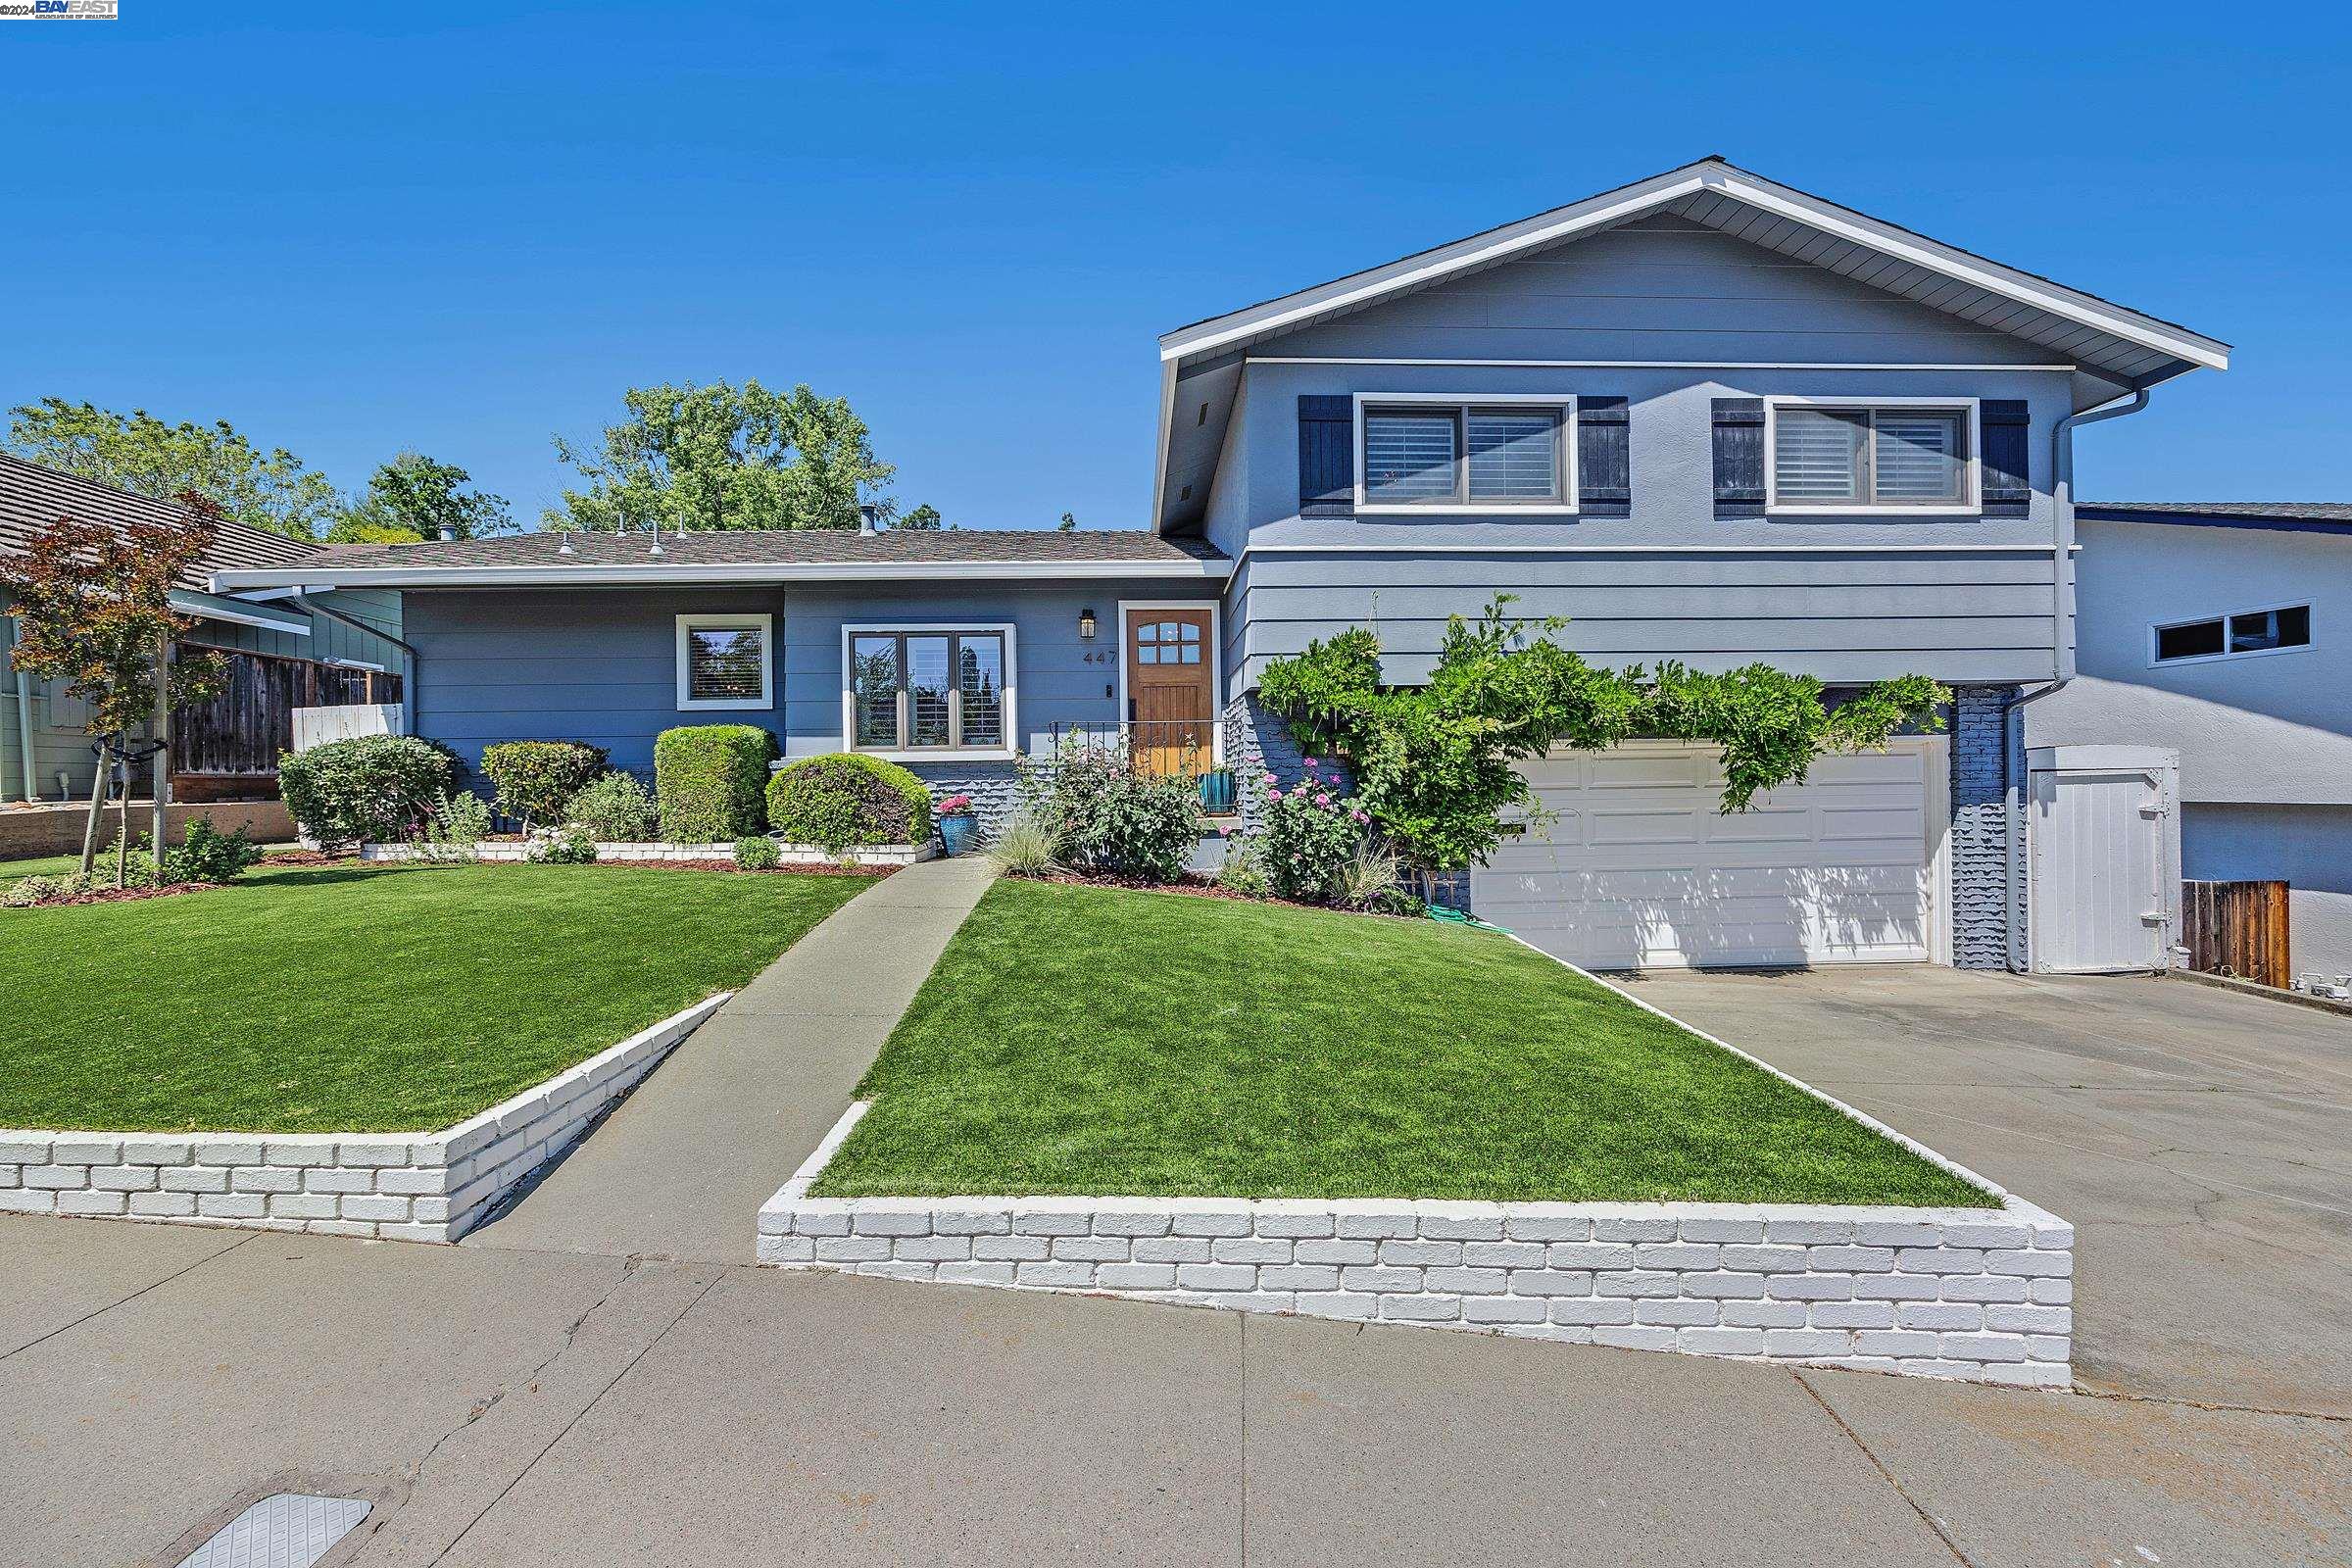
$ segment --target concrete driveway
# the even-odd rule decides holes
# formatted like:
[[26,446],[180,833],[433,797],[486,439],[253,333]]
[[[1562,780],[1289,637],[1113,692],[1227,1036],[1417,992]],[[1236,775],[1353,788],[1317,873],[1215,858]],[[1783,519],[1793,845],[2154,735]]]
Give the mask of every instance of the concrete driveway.
[[2018,977],[1928,968],[1858,968],[1788,974],[1661,974],[1625,981],[1633,993],[1859,1107],[2077,1224],[2077,1380],[2094,1391],[2352,1418],[2352,1019],[2180,981],[2142,977]]
[[[2340,1563],[2352,1556],[2352,1421],[2344,1421],[2343,1092],[2318,1021],[2272,1004],[2145,982],[2048,985],[1914,972],[1877,976],[1643,981],[1641,993],[1719,1027],[2078,1220],[2083,1233],[2081,1344],[2102,1396],[2027,1392],[1378,1327],[573,1251],[458,1248],[7,1216],[0,1233],[0,1563],[169,1564],[265,1489],[367,1495],[377,1509],[337,1564],[1244,1563],[2084,1565]],[[2234,1043],[2187,1054],[2182,1037]]]

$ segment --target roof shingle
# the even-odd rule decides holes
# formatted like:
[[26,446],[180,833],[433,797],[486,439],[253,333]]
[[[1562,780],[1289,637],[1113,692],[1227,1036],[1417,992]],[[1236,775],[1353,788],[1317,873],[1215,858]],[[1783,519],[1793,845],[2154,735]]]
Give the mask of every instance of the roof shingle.
[[[173,502],[159,501],[0,454],[0,558],[23,554],[34,534],[64,516],[119,527],[136,519],[178,527],[186,522],[186,511]],[[215,570],[272,567],[315,559],[321,553],[318,546],[225,519],[217,532],[214,546],[197,565],[180,575],[181,587],[203,591]]]

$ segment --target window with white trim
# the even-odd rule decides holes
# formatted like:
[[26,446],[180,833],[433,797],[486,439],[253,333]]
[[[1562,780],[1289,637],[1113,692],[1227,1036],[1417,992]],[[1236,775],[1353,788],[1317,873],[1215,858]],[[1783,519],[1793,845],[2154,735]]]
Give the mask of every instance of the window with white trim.
[[1770,403],[1769,506],[1776,510],[1972,510],[1976,505],[1979,479],[1971,405],[1855,404],[1774,400]]
[[851,749],[895,752],[1004,748],[1007,744],[1007,634],[1002,629],[853,630],[848,641],[850,694],[848,742]]
[[1364,506],[1445,509],[1567,509],[1571,504],[1571,445],[1573,399],[1493,402],[1367,398],[1361,402],[1359,466]]
[[2156,625],[2153,629],[2153,662],[2163,663],[2279,652],[2311,646],[2311,607],[2302,605],[2210,616],[2195,620]]
[[680,710],[767,709],[772,707],[772,616],[765,613],[741,614],[682,614],[676,617],[676,660],[677,707]]

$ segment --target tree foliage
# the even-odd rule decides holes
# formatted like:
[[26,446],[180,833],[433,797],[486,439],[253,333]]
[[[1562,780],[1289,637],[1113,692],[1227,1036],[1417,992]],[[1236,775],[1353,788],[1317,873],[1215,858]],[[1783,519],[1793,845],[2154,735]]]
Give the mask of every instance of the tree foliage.
[[1343,757],[1355,776],[1361,801],[1377,829],[1410,863],[1436,871],[1482,863],[1499,841],[1504,811],[1533,807],[1532,792],[1515,764],[1558,745],[1597,752],[1641,735],[1716,744],[1723,748],[1727,781],[1721,803],[1725,811],[1743,811],[1765,790],[1804,781],[1815,755],[1880,747],[1906,724],[1939,727],[1945,689],[1916,674],[1879,683],[1833,710],[1819,680],[1756,663],[1724,673],[1701,673],[1668,661],[1655,669],[1596,667],[1549,639],[1566,622],[1510,619],[1502,595],[1475,621],[1451,617],[1437,666],[1425,687],[1392,687],[1382,684],[1378,635],[1356,627],[1266,666],[1259,695],[1309,749]]
[[[177,498],[188,517],[181,527],[136,519],[115,526],[63,516],[33,533],[2,578],[16,596],[10,611],[18,619],[15,664],[34,678],[65,681],[67,691],[88,705],[87,733],[116,736],[146,723],[157,710],[155,664],[159,649],[192,629],[195,619],[172,610],[168,597],[175,581],[201,560],[216,536],[221,510],[202,496],[186,492]],[[216,654],[183,651],[169,666],[167,701],[173,708],[208,698],[218,686],[223,665]]]
[[944,526],[942,514],[932,505],[925,503],[916,506],[898,518],[892,525],[896,530],[940,531]]
[[641,387],[624,394],[625,419],[605,429],[598,445],[585,448],[556,437],[558,456],[587,480],[585,488],[564,490],[562,508],[547,511],[548,523],[601,531],[639,529],[853,529],[858,526],[858,504],[877,497],[896,470],[874,457],[867,427],[844,399],[820,399],[805,383],[779,395],[749,379],[740,387],[724,382]]
[[371,474],[365,492],[329,529],[325,537],[334,542],[382,543],[448,537],[464,540],[516,531],[507,500],[500,496],[469,487],[472,478],[466,468],[406,450]]
[[157,500],[168,500],[189,491],[214,503],[222,515],[246,524],[302,539],[314,538],[340,515],[341,505],[332,485],[283,449],[261,450],[223,419],[206,425],[184,422],[171,425],[140,409],[127,415],[52,397],[12,409],[5,449],[17,457]]

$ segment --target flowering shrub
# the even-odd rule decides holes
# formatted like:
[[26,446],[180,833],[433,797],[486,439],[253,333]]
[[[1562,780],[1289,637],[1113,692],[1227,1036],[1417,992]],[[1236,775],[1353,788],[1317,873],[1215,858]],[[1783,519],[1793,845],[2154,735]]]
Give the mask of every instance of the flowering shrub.
[[1069,742],[1045,765],[1024,765],[1022,786],[1029,813],[1052,832],[1060,859],[1082,868],[1165,882],[1178,879],[1199,840],[1201,812],[1197,785],[1187,778],[1139,771],[1125,750],[1094,746],[1079,738]]
[[1315,903],[1331,903],[1338,894],[1343,873],[1352,864],[1370,819],[1354,797],[1344,794],[1346,782],[1339,770],[1322,771],[1318,758],[1307,758],[1305,774],[1287,791],[1271,772],[1262,778],[1265,804],[1257,857],[1271,889],[1282,897]]
[[938,803],[935,808],[936,814],[941,817],[971,815],[973,810],[973,802],[967,794],[956,794],[946,798]]
[[549,864],[591,864],[597,860],[597,843],[583,828],[568,827],[545,831],[532,835],[525,854],[532,863]]

